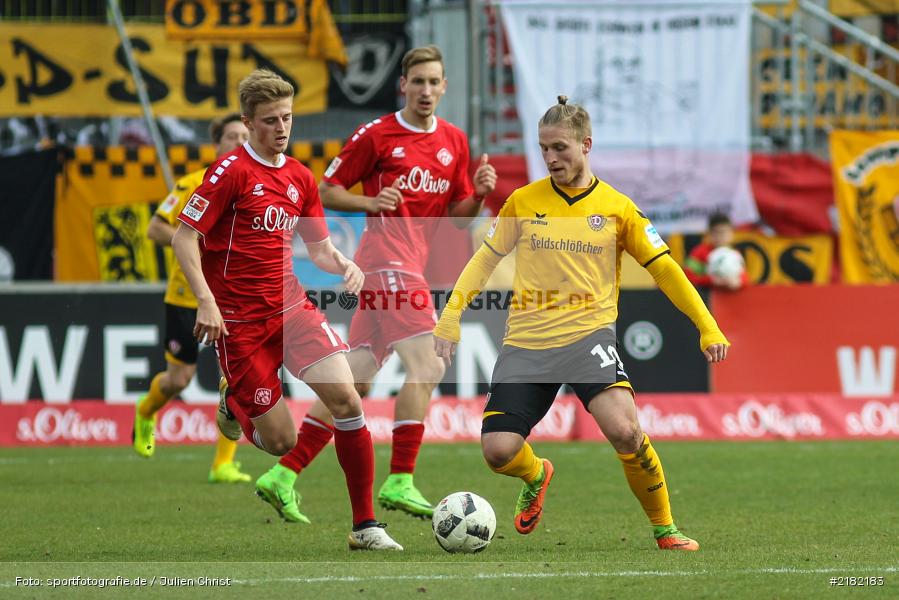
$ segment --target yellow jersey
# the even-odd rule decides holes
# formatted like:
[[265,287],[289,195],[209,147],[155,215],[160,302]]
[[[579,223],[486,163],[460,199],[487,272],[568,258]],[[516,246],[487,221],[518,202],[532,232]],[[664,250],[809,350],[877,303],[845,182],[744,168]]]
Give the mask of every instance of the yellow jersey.
[[651,223],[630,198],[596,178],[587,189],[569,189],[558,186],[548,177],[515,190],[503,206],[483,242],[492,252],[502,256],[517,250],[512,300],[509,309],[504,344],[529,349],[555,348],[571,344],[599,329],[614,324],[617,318],[621,253],[626,250],[644,267],[670,251]]
[[[189,174],[177,180],[175,186],[162,204],[157,208],[155,215],[161,218],[174,228],[180,224],[178,217],[194,190],[202,183],[206,169],[202,169]],[[168,283],[164,303],[192,309],[197,309],[197,301],[187,280],[173,252],[168,247],[167,251],[168,263]]]

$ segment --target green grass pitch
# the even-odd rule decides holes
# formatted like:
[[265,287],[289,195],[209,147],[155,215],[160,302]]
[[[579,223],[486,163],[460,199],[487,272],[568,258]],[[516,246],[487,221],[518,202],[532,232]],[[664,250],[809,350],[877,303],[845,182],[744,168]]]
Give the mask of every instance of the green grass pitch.
[[[447,555],[436,545],[428,522],[377,509],[392,536],[407,548],[404,553],[350,553],[345,546],[351,518],[343,479],[332,446],[301,476],[297,485],[312,526],[285,524],[252,493],[252,485],[211,485],[204,482],[213,448],[193,446],[159,446],[153,460],[140,459],[128,448],[0,449],[0,503],[4,512],[0,536],[0,597],[281,598],[490,598],[736,598],[899,597],[899,443],[883,442],[659,442],[656,446],[666,469],[675,517],[681,529],[703,545],[697,554],[657,551],[644,515],[628,488],[617,459],[607,443],[535,443],[537,453],[553,460],[557,473],[547,497],[543,522],[530,536],[516,534],[511,520],[519,482],[489,472],[476,445],[425,445],[419,460],[417,485],[433,503],[452,491],[469,490],[488,498],[498,515],[498,532],[491,546],[478,555]],[[51,589],[47,579],[79,577],[157,577],[152,587],[98,589],[84,586]],[[258,477],[274,460],[251,447],[242,445],[237,455],[248,472]],[[378,446],[376,487],[382,482],[389,460],[389,447]],[[883,585],[857,587],[830,584],[852,578],[882,577]],[[201,577],[233,579],[227,587],[200,586]],[[191,579],[193,587],[162,586],[162,577]],[[16,585],[16,577],[40,578],[41,587]]]

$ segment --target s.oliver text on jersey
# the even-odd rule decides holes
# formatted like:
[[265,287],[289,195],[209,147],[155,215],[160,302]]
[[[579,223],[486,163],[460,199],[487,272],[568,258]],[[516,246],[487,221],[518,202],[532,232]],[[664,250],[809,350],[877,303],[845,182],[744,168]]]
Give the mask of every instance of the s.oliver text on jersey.
[[450,181],[444,178],[437,178],[432,175],[430,169],[423,169],[419,166],[415,166],[406,174],[400,175],[395,182],[399,190],[408,190],[414,192],[422,192],[440,194],[444,194],[450,189]]
[[286,232],[293,232],[300,218],[298,215],[291,215],[281,207],[269,205],[262,216],[257,215],[253,218],[252,225],[252,230],[265,230],[269,232],[285,231]]

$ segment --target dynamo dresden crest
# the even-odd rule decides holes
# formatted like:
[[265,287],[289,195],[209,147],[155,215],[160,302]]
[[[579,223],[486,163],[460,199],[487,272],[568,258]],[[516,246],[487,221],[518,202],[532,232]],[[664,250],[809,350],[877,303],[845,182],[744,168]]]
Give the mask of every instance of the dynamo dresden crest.
[[599,231],[602,230],[608,219],[604,216],[595,214],[587,217],[588,223],[591,229],[595,231]]

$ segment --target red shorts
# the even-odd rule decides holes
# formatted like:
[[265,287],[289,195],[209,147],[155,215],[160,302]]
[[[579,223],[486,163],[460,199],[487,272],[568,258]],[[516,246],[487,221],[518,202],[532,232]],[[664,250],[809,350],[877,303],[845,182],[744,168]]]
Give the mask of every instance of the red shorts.
[[420,335],[432,332],[437,322],[437,317],[429,287],[423,277],[395,271],[381,271],[366,274],[362,290],[359,295],[359,304],[350,324],[349,335],[350,349],[365,348],[371,352],[380,368],[389,357],[396,343]]
[[263,415],[282,397],[282,384],[279,373],[282,364],[293,374],[299,378],[308,367],[337,352],[346,352],[348,348],[330,327],[324,315],[308,301],[285,312],[263,320],[226,323],[230,335],[221,337],[217,344],[219,361],[232,393],[246,415],[253,418]]

